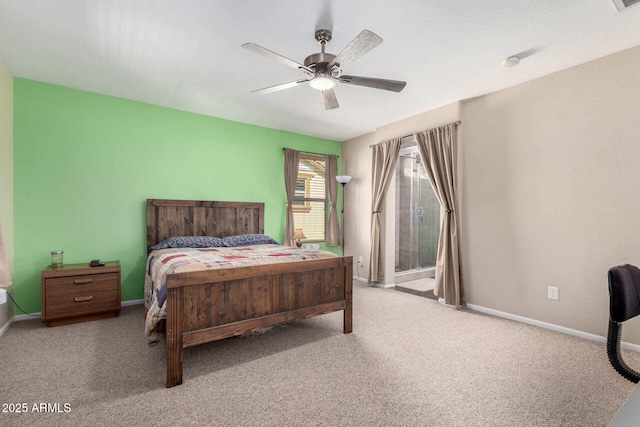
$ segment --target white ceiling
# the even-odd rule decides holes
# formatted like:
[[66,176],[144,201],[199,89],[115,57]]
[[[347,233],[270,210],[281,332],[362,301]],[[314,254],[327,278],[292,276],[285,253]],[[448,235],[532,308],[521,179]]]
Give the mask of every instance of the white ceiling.
[[[0,59],[14,76],[272,128],[343,141],[373,131],[378,127],[459,100],[471,98],[536,78],[640,44],[640,5],[619,13],[611,0],[273,0],[269,1],[189,0],[0,0]],[[341,84],[334,89],[341,108],[325,111],[320,94],[306,84],[268,95],[251,94],[253,90],[302,78],[302,72],[240,48],[242,43],[253,42],[298,62],[320,50],[313,33],[322,27],[334,31],[326,52],[337,54],[365,28],[383,37],[383,43],[344,69],[345,74],[407,81],[407,87],[399,93]],[[503,58],[519,54],[522,59],[518,67],[502,68]]]

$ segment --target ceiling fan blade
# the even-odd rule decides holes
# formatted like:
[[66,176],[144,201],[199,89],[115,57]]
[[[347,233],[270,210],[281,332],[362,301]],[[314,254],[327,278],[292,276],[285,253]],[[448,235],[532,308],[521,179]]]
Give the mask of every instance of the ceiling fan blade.
[[397,92],[401,92],[407,83],[403,81],[400,81],[366,77],[354,76],[343,75],[338,78],[341,83],[357,85]]
[[325,107],[325,109],[329,110],[334,109],[339,107],[339,106],[335,93],[333,89],[322,90],[322,96]]
[[383,39],[376,34],[366,29],[365,29],[338,54],[328,66],[328,70],[332,68],[334,64],[339,64],[341,68],[346,64],[351,63],[375,47],[382,43]]
[[253,43],[246,43],[241,45],[244,48],[248,50],[263,56],[272,60],[276,61],[293,68],[298,69],[302,69],[313,73],[313,71],[304,65],[283,56],[263,47]]
[[309,82],[309,80],[299,80],[272,86],[252,91],[252,93],[268,94],[296,86],[300,84]]

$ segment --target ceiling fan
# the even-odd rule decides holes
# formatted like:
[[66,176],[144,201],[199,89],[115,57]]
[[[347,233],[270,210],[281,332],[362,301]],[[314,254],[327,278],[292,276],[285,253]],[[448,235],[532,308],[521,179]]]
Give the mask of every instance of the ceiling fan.
[[307,78],[251,91],[254,93],[267,94],[307,83],[313,88],[321,91],[326,110],[338,108],[339,106],[334,90],[336,82],[385,90],[399,92],[405,87],[407,82],[392,80],[346,75],[342,75],[342,68],[360,57],[381,43],[383,39],[371,31],[365,29],[336,56],[325,52],[325,47],[332,37],[331,30],[321,29],[315,32],[315,38],[321,46],[321,52],[307,56],[302,64],[285,57],[265,48],[253,43],[246,43],[241,46],[248,50],[289,66],[303,71]]

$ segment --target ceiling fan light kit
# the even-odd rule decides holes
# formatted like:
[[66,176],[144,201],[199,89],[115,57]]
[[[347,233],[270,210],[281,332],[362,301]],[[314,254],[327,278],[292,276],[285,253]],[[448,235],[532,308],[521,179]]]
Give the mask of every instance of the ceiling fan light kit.
[[309,85],[313,88],[320,91],[331,89],[335,86],[335,81],[331,79],[328,75],[321,74],[309,80]]
[[256,93],[266,94],[297,86],[303,83],[308,83],[313,88],[321,92],[323,101],[326,109],[334,109],[339,107],[334,89],[336,82],[385,90],[399,92],[405,87],[406,82],[402,81],[365,77],[342,75],[342,67],[349,63],[354,61],[384,41],[381,37],[370,31],[365,29],[336,56],[325,52],[325,47],[332,37],[331,30],[321,29],[315,32],[315,37],[321,47],[321,52],[309,55],[305,59],[303,64],[299,63],[253,43],[245,43],[241,47],[273,60],[303,71],[307,79],[272,86],[252,91]]

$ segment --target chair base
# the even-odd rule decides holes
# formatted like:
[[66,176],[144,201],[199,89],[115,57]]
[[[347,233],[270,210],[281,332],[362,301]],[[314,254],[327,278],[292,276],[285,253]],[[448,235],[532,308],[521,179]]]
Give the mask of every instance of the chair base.
[[625,378],[630,381],[636,383],[640,382],[640,373],[630,368],[624,361],[621,354],[620,347],[622,324],[610,319],[609,323],[607,339],[607,354],[610,362],[616,371]]

